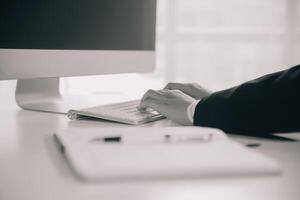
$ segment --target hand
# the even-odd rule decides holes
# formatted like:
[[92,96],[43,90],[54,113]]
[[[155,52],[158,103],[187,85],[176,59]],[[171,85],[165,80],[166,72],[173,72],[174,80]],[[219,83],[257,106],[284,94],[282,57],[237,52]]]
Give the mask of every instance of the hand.
[[190,83],[186,84],[180,83],[168,83],[165,89],[172,90],[179,90],[188,95],[198,100],[202,99],[202,98],[207,96],[211,94],[212,92],[202,87],[196,83]]
[[159,91],[151,90],[147,91],[143,97],[139,106],[138,109],[142,111],[149,107],[157,111],[162,114],[169,119],[170,119],[182,125],[193,125],[191,121],[188,118],[187,113],[187,109],[188,107],[195,99],[190,96],[185,94],[182,92],[178,90],[169,90],[165,89],[163,90],[157,90]]

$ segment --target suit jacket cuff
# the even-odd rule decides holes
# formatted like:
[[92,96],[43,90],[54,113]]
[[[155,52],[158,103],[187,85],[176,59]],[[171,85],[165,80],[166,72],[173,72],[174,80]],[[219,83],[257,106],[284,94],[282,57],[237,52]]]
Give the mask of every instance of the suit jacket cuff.
[[227,98],[226,91],[220,91],[203,98],[197,105],[195,110],[194,119],[194,123],[192,123],[196,126],[213,127],[222,129],[225,131],[231,131],[227,129],[231,126],[233,122],[234,124],[234,114],[227,100]]

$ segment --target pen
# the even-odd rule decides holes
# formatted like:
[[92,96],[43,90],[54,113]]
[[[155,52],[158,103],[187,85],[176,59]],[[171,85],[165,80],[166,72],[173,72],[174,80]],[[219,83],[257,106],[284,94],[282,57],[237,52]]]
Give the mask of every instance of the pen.
[[197,135],[186,135],[167,134],[163,135],[152,135],[147,137],[143,136],[129,136],[131,135],[123,136],[116,136],[98,137],[94,138],[91,140],[92,142],[113,143],[164,143],[171,143],[192,142],[204,142],[211,141],[213,138],[213,134]]

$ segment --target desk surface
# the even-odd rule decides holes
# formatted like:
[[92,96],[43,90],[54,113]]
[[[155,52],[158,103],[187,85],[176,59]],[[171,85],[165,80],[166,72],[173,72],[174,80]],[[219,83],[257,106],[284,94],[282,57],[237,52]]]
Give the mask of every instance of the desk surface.
[[[185,199],[235,199],[239,200],[278,199],[299,199],[300,195],[299,187],[300,183],[300,142],[291,142],[252,138],[240,136],[229,136],[240,143],[258,143],[262,144],[256,150],[267,155],[281,163],[284,171],[281,176],[267,177],[219,178],[210,179],[162,180],[119,182],[87,183],[81,182],[73,175],[57,147],[52,137],[53,132],[58,129],[68,127],[96,127],[125,126],[112,123],[91,121],[83,121],[71,122],[63,115],[21,110],[14,105],[8,106],[3,106],[5,102],[1,101],[0,161],[0,200],[40,200],[67,199],[78,200],[103,199],[107,200],[114,199],[130,200],[139,199],[163,200],[170,199],[174,200]],[[157,123],[152,123],[147,126],[175,126],[172,122],[165,120]],[[289,134],[289,137],[300,138],[300,134]]]

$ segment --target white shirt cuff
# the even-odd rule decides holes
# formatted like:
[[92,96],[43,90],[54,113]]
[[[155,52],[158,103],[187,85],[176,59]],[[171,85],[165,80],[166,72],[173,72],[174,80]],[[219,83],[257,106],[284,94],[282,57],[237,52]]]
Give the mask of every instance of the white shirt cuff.
[[194,115],[197,104],[202,100],[196,100],[194,101],[188,106],[187,111],[187,115],[189,120],[193,125],[194,121]]

